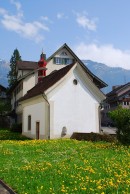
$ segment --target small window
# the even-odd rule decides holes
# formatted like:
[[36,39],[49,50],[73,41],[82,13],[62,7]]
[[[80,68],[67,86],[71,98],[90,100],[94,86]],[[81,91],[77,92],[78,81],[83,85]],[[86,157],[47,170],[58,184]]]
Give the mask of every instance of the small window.
[[57,57],[55,57],[54,60],[54,64],[61,64],[61,58]]
[[61,56],[67,56],[67,54],[64,50],[60,55]]
[[127,101],[124,101],[124,105],[127,105],[126,102]]
[[53,61],[55,65],[56,64],[62,64],[60,65],[64,64],[62,65],[68,65],[73,63],[73,59],[67,58],[58,57],[54,57]]
[[28,129],[30,132],[31,128],[31,115],[28,115]]

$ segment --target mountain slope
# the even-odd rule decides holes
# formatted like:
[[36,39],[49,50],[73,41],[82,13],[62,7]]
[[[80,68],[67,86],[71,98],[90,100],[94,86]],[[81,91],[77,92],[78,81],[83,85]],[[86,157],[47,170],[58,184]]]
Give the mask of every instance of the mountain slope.
[[8,86],[8,82],[7,75],[9,71],[9,62],[8,64],[5,60],[1,60],[0,58],[0,85],[4,85],[2,86],[7,87]]
[[110,67],[104,64],[91,61],[92,60],[83,60],[83,62],[88,68],[88,69],[102,80],[108,84],[108,87],[104,88],[103,91],[105,93],[107,93],[111,91],[112,90],[112,86],[117,85],[122,85],[128,82],[130,82],[130,70],[128,70],[118,67]]

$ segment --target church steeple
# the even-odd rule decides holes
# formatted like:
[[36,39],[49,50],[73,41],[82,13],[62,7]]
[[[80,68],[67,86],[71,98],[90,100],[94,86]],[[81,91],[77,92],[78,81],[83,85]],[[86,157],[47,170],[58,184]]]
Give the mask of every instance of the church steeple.
[[40,59],[38,63],[38,69],[39,67],[38,72],[38,81],[39,83],[42,79],[42,78],[46,76],[46,67],[47,63],[46,60],[46,56],[43,52],[43,50],[40,56]]

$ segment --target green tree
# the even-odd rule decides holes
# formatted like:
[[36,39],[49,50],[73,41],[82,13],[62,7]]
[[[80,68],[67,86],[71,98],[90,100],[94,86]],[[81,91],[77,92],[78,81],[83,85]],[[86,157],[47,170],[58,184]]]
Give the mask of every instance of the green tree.
[[8,112],[12,109],[11,108],[10,102],[11,101],[7,100],[0,99],[0,116],[5,116],[7,113]]
[[7,74],[9,86],[10,89],[17,81],[17,76],[16,65],[17,61],[21,61],[21,57],[19,52],[18,49],[15,49],[12,56],[11,55],[10,64],[10,70],[8,76]]
[[0,127],[2,128],[9,127],[9,121],[7,116],[11,109],[11,107],[9,99],[8,100],[4,100],[0,98]]
[[130,109],[123,108],[121,107],[117,107],[119,108],[115,110],[110,112],[109,113],[110,118],[114,121],[115,125],[117,128],[117,139],[123,144],[125,144],[130,145]]

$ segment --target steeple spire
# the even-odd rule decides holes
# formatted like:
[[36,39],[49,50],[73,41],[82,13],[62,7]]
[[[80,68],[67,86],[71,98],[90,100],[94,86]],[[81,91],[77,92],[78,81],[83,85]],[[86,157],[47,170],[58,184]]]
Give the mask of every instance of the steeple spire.
[[46,54],[44,54],[43,49],[42,47],[42,52],[40,56],[40,59],[42,59],[46,60]]
[[39,59],[38,65],[39,69],[38,70],[38,82],[42,80],[42,78],[46,76],[46,64],[47,66],[46,58],[46,54],[43,53],[43,49],[42,48],[42,52],[40,56],[40,61]]

